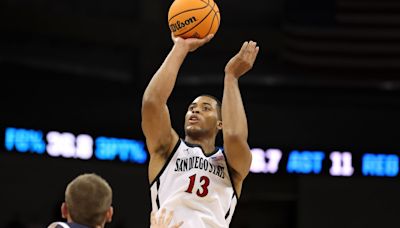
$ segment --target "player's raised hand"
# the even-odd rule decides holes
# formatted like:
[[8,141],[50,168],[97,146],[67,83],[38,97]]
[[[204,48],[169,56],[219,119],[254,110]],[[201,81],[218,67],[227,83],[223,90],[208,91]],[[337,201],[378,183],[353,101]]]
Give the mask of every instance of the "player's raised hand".
[[215,35],[211,34],[210,34],[204,38],[201,39],[197,38],[188,38],[184,39],[180,37],[175,37],[172,32],[171,35],[171,37],[176,46],[177,45],[178,45],[184,48],[189,52],[193,52],[194,51],[198,48],[209,42],[213,37]]
[[156,212],[151,212],[151,224],[150,228],[178,228],[182,226],[183,222],[184,221],[178,222],[180,223],[169,226],[173,217],[173,211],[169,211],[167,215],[166,214],[166,210],[167,209],[163,208],[158,218],[156,216]]
[[256,42],[252,41],[248,41],[244,42],[239,52],[232,58],[230,60],[227,64],[225,68],[225,75],[230,76],[232,76],[238,79],[252,68],[257,56],[259,51],[259,47],[258,47]]

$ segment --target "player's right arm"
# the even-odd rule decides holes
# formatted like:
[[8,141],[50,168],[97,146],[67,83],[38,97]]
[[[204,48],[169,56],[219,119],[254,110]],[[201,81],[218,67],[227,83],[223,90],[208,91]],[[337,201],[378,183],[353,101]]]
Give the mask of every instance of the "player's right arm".
[[[172,37],[175,44],[161,66],[152,78],[144,93],[142,101],[142,129],[146,138],[146,143],[151,157],[150,166],[152,166],[152,160],[157,163],[163,162],[171,152],[175,143],[176,143],[179,138],[175,131],[172,129],[170,117],[167,105],[167,101],[171,94],[174,87],[179,70],[188,53],[193,51],[211,40],[212,36],[211,35],[203,39],[193,39],[195,38],[184,39],[177,37]],[[155,176],[151,173],[148,174],[151,181]],[[150,172],[151,172],[152,167],[149,168]]]

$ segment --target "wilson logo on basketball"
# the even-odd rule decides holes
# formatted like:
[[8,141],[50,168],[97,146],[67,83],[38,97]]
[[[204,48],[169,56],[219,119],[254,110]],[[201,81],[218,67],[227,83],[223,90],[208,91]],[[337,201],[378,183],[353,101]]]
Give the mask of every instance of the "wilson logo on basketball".
[[169,25],[170,28],[172,32],[174,32],[178,31],[186,26],[187,26],[197,21],[197,20],[194,16],[190,18],[184,21],[185,22],[176,21],[176,23],[172,24]]

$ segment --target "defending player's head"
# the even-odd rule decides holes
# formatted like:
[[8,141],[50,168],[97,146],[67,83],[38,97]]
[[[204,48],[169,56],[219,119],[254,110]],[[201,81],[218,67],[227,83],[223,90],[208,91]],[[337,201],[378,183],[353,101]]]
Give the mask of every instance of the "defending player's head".
[[108,183],[101,177],[95,174],[84,174],[77,177],[72,181],[68,185],[65,192],[65,201],[62,205],[62,216],[70,222],[72,222],[92,227],[104,227],[105,222],[110,222],[113,214],[112,201],[112,190]]
[[215,137],[222,128],[221,107],[221,103],[218,99],[213,96],[209,95],[200,95],[190,104],[186,113],[185,118],[185,132],[187,136],[193,139],[196,139],[204,137]]

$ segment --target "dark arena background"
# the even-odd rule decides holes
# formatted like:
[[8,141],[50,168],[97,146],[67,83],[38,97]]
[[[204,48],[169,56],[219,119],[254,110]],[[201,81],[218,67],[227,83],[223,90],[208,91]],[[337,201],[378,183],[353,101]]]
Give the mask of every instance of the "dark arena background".
[[[182,135],[184,116],[187,106],[196,95],[207,93],[222,98],[224,65],[239,49],[243,41],[252,39],[259,43],[260,53],[252,71],[240,80],[240,85],[249,123],[249,142],[253,155],[251,172],[244,184],[242,195],[231,224],[232,228],[370,228],[399,227],[400,188],[399,173],[400,137],[400,3],[394,0],[280,0],[260,1],[216,0],[221,12],[221,24],[218,32],[211,42],[188,56],[182,68],[169,105],[174,128]],[[115,218],[107,227],[116,228],[149,227],[150,195],[147,174],[148,155],[140,125],[141,97],[148,82],[172,47],[167,21],[167,12],[172,0],[108,1],[101,0],[11,1],[0,1],[0,196],[0,228],[44,228],[52,221],[61,220],[60,209],[66,184],[81,173],[94,172],[108,180],[114,191]]]

